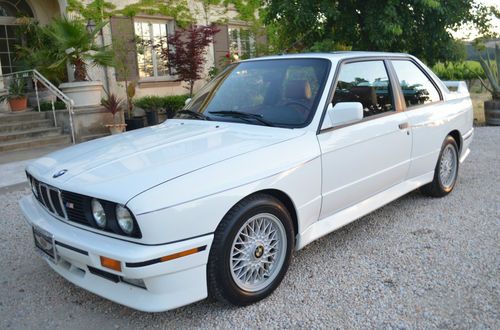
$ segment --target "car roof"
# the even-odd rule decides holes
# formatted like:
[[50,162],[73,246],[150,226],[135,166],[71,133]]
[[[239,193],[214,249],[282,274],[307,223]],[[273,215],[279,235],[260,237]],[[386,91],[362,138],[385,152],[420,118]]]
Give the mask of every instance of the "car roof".
[[348,58],[376,57],[406,57],[404,58],[412,57],[411,55],[403,53],[382,52],[362,51],[338,51],[336,52],[323,52],[307,53],[285,54],[281,54],[250,59],[245,61],[248,61],[274,59],[297,58],[322,58],[336,61]]

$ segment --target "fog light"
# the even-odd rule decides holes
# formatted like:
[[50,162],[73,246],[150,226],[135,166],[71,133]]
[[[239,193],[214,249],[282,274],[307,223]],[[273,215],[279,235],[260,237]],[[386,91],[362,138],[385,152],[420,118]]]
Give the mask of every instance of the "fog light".
[[143,280],[141,279],[133,279],[129,278],[121,277],[122,282],[138,287],[145,289],[146,289],[146,286]]

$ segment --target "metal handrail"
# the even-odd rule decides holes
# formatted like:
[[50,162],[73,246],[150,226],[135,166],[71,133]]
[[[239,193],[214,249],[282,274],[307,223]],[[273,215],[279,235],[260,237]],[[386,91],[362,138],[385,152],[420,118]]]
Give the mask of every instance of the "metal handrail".
[[[66,105],[67,111],[68,109],[71,134],[73,145],[75,142],[75,136],[73,118],[74,110],[74,101],[66,95],[48,80],[40,73],[35,69],[30,69],[32,70],[27,70],[10,73],[8,74],[0,75],[0,79],[1,78],[9,76],[14,76],[18,77],[20,75],[24,78],[29,77],[30,74],[32,74],[32,78],[34,85],[37,102],[38,111],[41,112],[38,91],[38,86],[37,82],[41,82],[44,86]],[[52,110],[54,121],[54,125],[57,126],[57,121],[56,117],[55,110],[54,100],[51,100],[52,106]]]

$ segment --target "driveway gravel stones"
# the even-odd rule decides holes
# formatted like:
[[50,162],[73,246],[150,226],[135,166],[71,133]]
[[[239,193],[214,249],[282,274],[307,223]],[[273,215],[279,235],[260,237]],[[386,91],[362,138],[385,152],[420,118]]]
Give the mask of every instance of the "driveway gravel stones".
[[453,194],[441,199],[428,198],[415,191],[295,253],[288,273],[281,285],[268,299],[250,306],[238,308],[207,300],[169,312],[150,314],[139,312],[108,301],[75,286],[55,274],[34,251],[31,233],[21,214],[17,203],[20,197],[28,193],[28,188],[0,194],[1,223],[0,235],[0,328],[66,328],[79,329],[102,328],[325,328],[500,328],[500,128],[485,127],[476,129],[470,156],[460,169],[459,180]]

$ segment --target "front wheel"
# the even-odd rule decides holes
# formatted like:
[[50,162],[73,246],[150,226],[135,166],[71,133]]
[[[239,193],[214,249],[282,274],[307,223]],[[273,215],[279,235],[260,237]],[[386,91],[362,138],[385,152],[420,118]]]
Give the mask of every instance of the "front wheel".
[[421,188],[422,192],[427,195],[433,197],[443,197],[450,193],[453,189],[457,181],[459,166],[458,147],[454,138],[448,135],[443,144],[435,169],[434,177],[433,181]]
[[231,209],[221,222],[214,235],[214,241],[211,248],[207,270],[208,283],[210,295],[220,300],[237,305],[246,305],[260,300],[271,294],[281,282],[287,270],[290,261],[294,243],[294,234],[293,223],[289,213],[282,203],[274,197],[264,194],[257,194],[241,201]]

